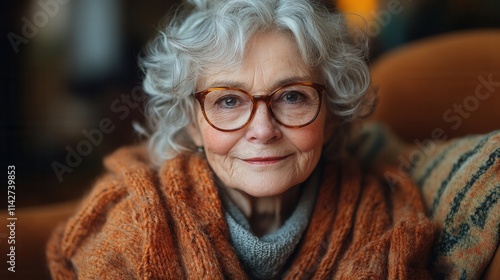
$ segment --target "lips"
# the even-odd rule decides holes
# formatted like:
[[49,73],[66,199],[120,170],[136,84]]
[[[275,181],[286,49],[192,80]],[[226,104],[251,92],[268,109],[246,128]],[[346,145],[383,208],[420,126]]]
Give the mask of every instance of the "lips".
[[288,157],[288,155],[286,156],[281,156],[263,157],[247,158],[242,160],[250,164],[261,165],[272,164],[280,162]]

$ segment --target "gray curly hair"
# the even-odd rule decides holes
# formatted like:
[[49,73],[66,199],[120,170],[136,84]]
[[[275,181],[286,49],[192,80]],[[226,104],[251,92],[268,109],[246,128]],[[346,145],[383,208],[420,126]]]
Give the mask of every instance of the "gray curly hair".
[[220,70],[238,66],[242,61],[246,43],[253,34],[260,31],[273,31],[291,34],[295,40],[305,63],[320,71],[327,82],[327,108],[339,121],[334,136],[323,152],[330,157],[337,155],[344,142],[351,122],[372,110],[373,102],[369,101],[370,81],[369,69],[365,62],[367,47],[352,38],[341,15],[331,12],[319,2],[311,0],[191,0],[182,6],[148,46],[140,60],[140,65],[145,75],[143,83],[144,90],[150,96],[146,110],[146,116],[151,133],[149,137],[149,151],[154,164],[158,165],[164,160],[172,158],[181,152],[195,150],[194,145],[188,136],[185,128],[194,122],[194,104],[195,100],[192,96],[199,76],[206,71]]

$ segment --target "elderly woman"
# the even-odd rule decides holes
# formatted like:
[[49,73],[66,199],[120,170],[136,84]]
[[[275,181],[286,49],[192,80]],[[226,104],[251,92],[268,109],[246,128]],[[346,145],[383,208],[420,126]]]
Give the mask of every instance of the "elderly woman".
[[342,154],[342,146],[351,123],[372,108],[368,69],[363,61],[365,52],[354,44],[340,18],[315,1],[298,0],[245,0],[209,1],[193,0],[190,7],[176,16],[151,44],[141,62],[145,73],[144,87],[150,98],[147,112],[152,131],[147,149],[143,146],[123,148],[105,160],[107,171],[84,201],[77,214],[53,235],[48,248],[50,267],[54,278],[111,279],[192,279],[353,278],[414,278],[421,279],[431,277],[426,269],[435,230],[425,216],[418,190],[411,182],[402,180],[389,188],[380,172],[363,173],[356,163]]

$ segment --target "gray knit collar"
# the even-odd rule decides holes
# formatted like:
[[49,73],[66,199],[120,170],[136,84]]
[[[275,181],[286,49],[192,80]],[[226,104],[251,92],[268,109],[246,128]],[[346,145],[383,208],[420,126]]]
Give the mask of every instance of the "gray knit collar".
[[255,236],[250,230],[249,222],[243,214],[224,192],[220,192],[225,210],[225,218],[228,226],[232,244],[239,258],[250,277],[257,279],[272,279],[278,275],[299,243],[308,224],[314,207],[316,195],[320,179],[320,173],[317,169],[304,184],[301,196],[295,209],[291,215],[279,229],[273,232],[260,237]]

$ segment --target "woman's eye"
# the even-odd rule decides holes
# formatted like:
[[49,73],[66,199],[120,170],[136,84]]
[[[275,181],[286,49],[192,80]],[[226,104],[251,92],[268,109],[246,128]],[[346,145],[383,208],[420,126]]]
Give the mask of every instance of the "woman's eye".
[[304,101],[305,97],[301,92],[295,91],[291,91],[283,93],[281,98],[283,102],[294,103],[300,102]]
[[239,102],[238,98],[234,96],[225,96],[227,97],[222,97],[217,100],[216,103],[219,107],[228,108],[234,107],[238,106]]

